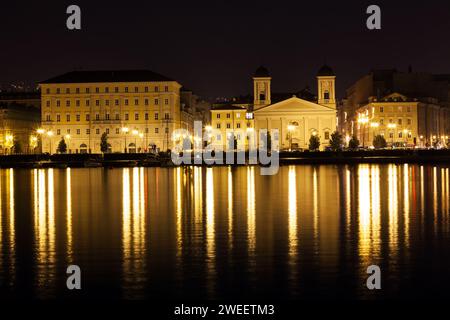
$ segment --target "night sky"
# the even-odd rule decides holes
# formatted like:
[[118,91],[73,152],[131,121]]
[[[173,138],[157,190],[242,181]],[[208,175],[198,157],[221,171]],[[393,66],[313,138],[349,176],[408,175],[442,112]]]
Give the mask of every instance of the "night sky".
[[[395,68],[406,71],[410,64],[416,72],[450,73],[450,5],[449,1],[305,1],[220,1],[201,2],[197,1],[81,1],[2,1],[0,5],[0,84],[15,81],[36,82],[75,69],[127,69],[146,68],[173,78],[202,96],[212,98],[250,93],[252,72],[261,64],[269,68],[273,78],[273,91],[282,92],[296,91],[308,84],[315,89],[315,73],[325,61],[336,71],[339,97],[343,97],[346,88],[372,68]],[[366,28],[366,7],[371,4],[379,4],[382,10],[382,31],[371,31]],[[69,31],[66,27],[66,7],[71,4],[80,5],[82,12],[82,31]]]

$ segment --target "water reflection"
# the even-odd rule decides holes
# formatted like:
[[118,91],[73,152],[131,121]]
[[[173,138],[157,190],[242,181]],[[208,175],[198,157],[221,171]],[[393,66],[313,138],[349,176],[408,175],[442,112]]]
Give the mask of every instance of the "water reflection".
[[[361,285],[366,278],[365,268],[371,264],[379,264],[388,269],[390,279],[407,279],[426,272],[432,277],[450,264],[446,257],[447,245],[450,241],[449,168],[438,166],[391,165],[327,166],[291,166],[283,168],[275,177],[261,177],[255,167],[176,168],[170,169],[155,168],[93,169],[68,169],[0,170],[0,293],[6,295],[16,283],[29,283],[19,289],[40,297],[64,284],[58,274],[68,262],[88,267],[85,281],[91,283],[99,277],[118,288],[114,294],[105,289],[108,294],[127,298],[177,294],[215,298],[269,293],[275,290],[280,297],[307,294],[324,295],[341,290],[350,295],[367,297]],[[31,274],[26,278],[20,273],[18,252],[28,257]],[[433,273],[423,261],[429,261],[428,251],[441,263],[433,263]],[[384,288],[385,295],[398,296],[400,286]],[[447,288],[450,284],[433,278],[433,284]],[[344,274],[347,287],[336,289]],[[172,281],[178,284],[171,286],[161,286]],[[418,289],[407,294],[423,294]]]

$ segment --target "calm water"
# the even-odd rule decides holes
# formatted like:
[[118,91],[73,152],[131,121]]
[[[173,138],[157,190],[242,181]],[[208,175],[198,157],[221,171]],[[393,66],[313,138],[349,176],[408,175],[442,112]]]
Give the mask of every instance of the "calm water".
[[[258,167],[172,168],[1,170],[0,227],[0,297],[51,298],[56,297],[194,299],[248,298],[311,299],[320,298],[367,299],[435,297],[448,298],[450,283],[450,184],[449,167],[394,165],[324,166],[282,166],[277,176],[260,176]],[[380,265],[382,272],[382,290],[376,292],[365,289],[366,267],[372,264]],[[76,292],[66,290],[66,269],[69,264],[78,264],[82,270],[82,291]]]

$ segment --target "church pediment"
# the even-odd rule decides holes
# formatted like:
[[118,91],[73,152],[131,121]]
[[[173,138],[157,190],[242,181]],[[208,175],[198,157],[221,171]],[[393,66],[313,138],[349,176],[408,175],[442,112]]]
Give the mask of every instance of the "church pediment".
[[290,98],[274,104],[268,105],[254,111],[255,114],[269,113],[276,112],[276,113],[283,112],[288,113],[292,112],[296,113],[300,112],[304,112],[308,113],[309,112],[313,113],[317,112],[334,113],[337,111],[335,109],[325,106],[320,105],[312,102],[295,97]]

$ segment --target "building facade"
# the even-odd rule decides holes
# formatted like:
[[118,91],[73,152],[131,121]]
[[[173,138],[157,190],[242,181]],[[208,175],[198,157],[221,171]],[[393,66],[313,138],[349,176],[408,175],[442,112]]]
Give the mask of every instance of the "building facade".
[[41,133],[43,152],[56,153],[59,140],[64,139],[67,145],[67,153],[100,153],[101,136],[106,132],[108,145],[108,152],[145,152],[171,149],[174,143],[172,133],[176,130],[182,128],[191,131],[193,118],[191,114],[180,106],[180,91],[181,85],[176,81],[151,71],[143,70],[133,70],[131,71],[80,71],[70,72],[45,81],[41,83],[42,119]]
[[35,92],[25,93],[27,92],[5,92],[0,94],[0,154],[23,153],[36,153],[40,151],[36,131],[40,124],[40,113],[39,109],[40,101],[39,93]]
[[448,145],[448,136],[450,136],[450,109],[449,105],[450,87],[449,83],[450,77],[439,76],[423,73],[413,73],[410,69],[409,73],[402,73],[395,70],[376,70],[361,78],[347,90],[347,96],[341,103],[339,107],[339,129],[348,141],[353,135],[359,139],[361,146],[373,146],[373,138],[378,134],[384,136],[388,146],[428,147],[432,146],[443,147]]
[[259,143],[261,130],[267,130],[270,134],[278,132],[278,136],[273,138],[278,139],[280,149],[290,150],[295,149],[308,149],[310,136],[318,136],[320,140],[322,149],[329,145],[331,135],[336,129],[336,109],[335,76],[331,68],[324,65],[317,74],[317,96],[313,95],[308,88],[292,93],[273,93],[271,89],[271,77],[269,71],[263,67],[259,67],[253,75],[253,96],[239,98],[226,105],[219,105],[212,108],[212,119],[211,128],[214,132],[212,136],[218,146],[226,147],[230,145],[228,137],[233,131],[236,138],[238,147],[248,147],[249,137],[255,133],[255,144]]

